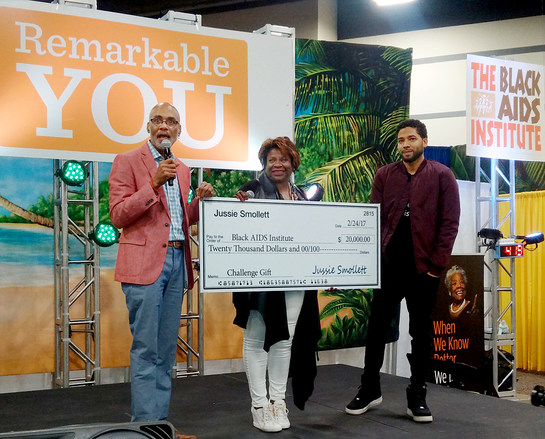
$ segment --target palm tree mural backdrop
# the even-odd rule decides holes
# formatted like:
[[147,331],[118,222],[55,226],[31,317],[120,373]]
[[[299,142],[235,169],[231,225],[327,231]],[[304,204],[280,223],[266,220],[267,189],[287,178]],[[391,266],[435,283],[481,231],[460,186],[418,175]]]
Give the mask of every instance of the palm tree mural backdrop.
[[[297,176],[297,183],[314,182],[320,183],[325,189],[324,200],[339,202],[368,202],[374,176],[377,168],[398,159],[396,128],[399,123],[408,117],[410,77],[412,63],[411,51],[391,47],[369,46],[299,39],[296,42],[296,90],[295,113],[295,139],[302,158],[302,164]],[[365,345],[370,300],[373,293],[369,290],[322,291],[321,296],[331,300],[322,307],[321,320],[327,319],[331,321],[323,330],[323,335],[319,346],[322,350]],[[398,339],[396,329],[390,334],[390,340]]]
[[303,164],[297,178],[322,184],[325,189],[325,200],[344,202],[367,202],[375,171],[379,167],[398,159],[396,144],[396,125],[408,117],[409,85],[411,66],[411,51],[388,47],[360,45],[299,39],[296,43],[296,91],[295,114],[295,139],[302,155]]

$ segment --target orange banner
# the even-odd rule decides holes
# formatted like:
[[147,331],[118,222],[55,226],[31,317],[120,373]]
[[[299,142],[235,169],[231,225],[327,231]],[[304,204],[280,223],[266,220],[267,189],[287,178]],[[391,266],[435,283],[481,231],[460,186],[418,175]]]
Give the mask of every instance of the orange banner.
[[147,139],[146,125],[150,109],[158,102],[169,101],[180,111],[182,134],[172,149],[178,157],[191,159],[246,162],[249,154],[248,57],[248,43],[242,39],[231,38],[176,31],[170,23],[165,30],[157,25],[147,26],[86,16],[10,7],[0,7],[0,23],[2,68],[0,72],[0,147],[53,151],[51,157],[64,157],[62,152],[117,154],[134,148]]

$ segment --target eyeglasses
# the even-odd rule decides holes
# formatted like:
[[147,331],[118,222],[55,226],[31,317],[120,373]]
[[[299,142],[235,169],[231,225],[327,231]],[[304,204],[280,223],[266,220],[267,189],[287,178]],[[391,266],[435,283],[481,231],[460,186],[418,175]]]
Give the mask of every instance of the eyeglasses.
[[170,127],[172,127],[178,125],[179,123],[180,122],[173,118],[162,119],[164,118],[156,116],[150,119],[150,120],[154,125],[159,126],[164,122]]

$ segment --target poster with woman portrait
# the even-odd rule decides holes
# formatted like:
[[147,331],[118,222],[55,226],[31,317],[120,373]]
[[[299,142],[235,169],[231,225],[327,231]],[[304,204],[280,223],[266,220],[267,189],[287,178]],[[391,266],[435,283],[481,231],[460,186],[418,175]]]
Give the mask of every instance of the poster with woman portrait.
[[482,386],[480,375],[483,369],[484,355],[484,317],[483,313],[484,265],[484,255],[453,255],[447,267],[442,274],[438,291],[437,302],[432,316],[433,322],[432,364],[430,381],[439,384],[471,390],[480,391]]

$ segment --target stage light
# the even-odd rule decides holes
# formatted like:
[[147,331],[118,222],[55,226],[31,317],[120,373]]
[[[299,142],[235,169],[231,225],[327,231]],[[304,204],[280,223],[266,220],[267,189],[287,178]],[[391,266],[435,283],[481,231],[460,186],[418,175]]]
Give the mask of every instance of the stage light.
[[94,229],[93,231],[89,233],[89,238],[98,245],[102,247],[107,247],[112,245],[118,242],[120,235],[120,233],[114,225],[109,222],[100,222]]
[[526,245],[536,244],[540,243],[544,241],[544,236],[542,232],[538,232],[536,233],[532,233],[522,237],[523,243]]
[[69,160],[64,163],[61,169],[57,170],[55,174],[58,177],[66,184],[70,186],[79,186],[83,184],[88,175],[87,169],[85,167],[81,162],[73,160]]
[[374,0],[377,5],[381,7],[388,6],[400,5],[401,4],[413,2],[415,0]]
[[482,238],[482,245],[485,246],[489,250],[496,250],[497,244],[499,239],[503,238],[502,232],[497,229],[483,228],[477,233],[478,237]]
[[188,197],[188,204],[192,202],[192,201],[195,197],[195,190],[191,187],[190,186]]
[[537,232],[529,234],[523,236],[521,235],[514,235],[513,237],[518,240],[521,240],[524,247],[530,251],[537,249],[539,243],[544,242],[544,236],[542,232]]
[[323,197],[324,193],[324,189],[321,185],[317,183],[313,183],[305,188],[305,194],[308,200],[313,201],[320,201]]
[[478,232],[478,236],[484,239],[487,239],[496,241],[501,238],[503,238],[503,234],[497,229],[483,228]]

